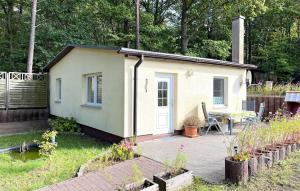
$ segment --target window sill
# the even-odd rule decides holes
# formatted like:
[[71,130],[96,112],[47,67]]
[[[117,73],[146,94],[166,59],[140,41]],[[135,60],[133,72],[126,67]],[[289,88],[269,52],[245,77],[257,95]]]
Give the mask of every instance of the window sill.
[[54,103],[60,104],[61,102],[61,100],[55,100]]
[[91,104],[85,103],[87,104],[83,104],[80,106],[85,107],[92,108],[101,109],[102,108],[102,104]]
[[213,104],[213,109],[226,109],[229,107],[226,105],[222,105],[224,104],[216,105],[218,104],[214,105]]

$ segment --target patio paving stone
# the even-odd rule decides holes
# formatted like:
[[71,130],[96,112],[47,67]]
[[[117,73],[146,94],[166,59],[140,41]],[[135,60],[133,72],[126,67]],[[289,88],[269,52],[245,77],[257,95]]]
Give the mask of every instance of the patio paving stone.
[[222,183],[225,178],[225,158],[227,155],[226,145],[228,144],[229,140],[233,138],[233,136],[225,136],[217,134],[210,134],[212,135],[200,136],[196,138],[189,138],[181,136],[175,136],[147,141],[138,143],[142,150],[142,155],[163,163],[167,160],[170,161],[174,160],[178,151],[183,146],[183,151],[187,157],[187,169],[194,171],[194,175],[201,177],[205,181],[212,183]]

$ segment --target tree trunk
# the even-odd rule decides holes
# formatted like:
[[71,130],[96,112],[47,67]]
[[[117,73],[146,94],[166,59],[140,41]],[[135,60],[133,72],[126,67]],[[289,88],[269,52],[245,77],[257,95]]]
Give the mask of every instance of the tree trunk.
[[136,49],[140,49],[140,0],[135,0],[136,16],[135,14],[136,18],[136,24],[135,22],[136,26]]
[[27,68],[27,72],[30,73],[32,73],[33,61],[34,51],[35,37],[36,19],[36,18],[37,0],[32,0],[32,6],[31,21],[30,38],[28,54]]
[[248,26],[248,64],[251,64],[252,60],[252,38],[251,33],[252,29],[252,25],[251,21],[249,21]]
[[187,33],[187,27],[188,23],[187,16],[187,4],[186,0],[183,0],[182,2],[181,19],[181,53],[185,55],[187,53],[188,41],[189,41]]
[[[123,24],[124,26],[124,32],[127,36],[129,33],[129,21],[126,19],[125,19]],[[126,40],[124,42],[124,47],[129,48],[130,46],[130,40],[126,38]]]

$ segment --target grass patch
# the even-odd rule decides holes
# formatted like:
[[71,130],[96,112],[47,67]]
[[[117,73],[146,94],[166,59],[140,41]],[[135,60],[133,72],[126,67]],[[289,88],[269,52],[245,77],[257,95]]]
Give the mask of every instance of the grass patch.
[[[108,148],[106,146],[89,137],[72,134],[59,134],[57,138],[58,146],[50,158],[42,158],[30,161],[24,162],[12,158],[9,153],[4,154],[0,154],[0,190],[10,191],[25,190],[33,190],[65,180],[73,177],[80,166]],[[0,148],[4,148],[10,146],[14,146],[22,144],[25,141],[30,144],[33,140],[42,138],[40,133],[30,133],[32,134],[17,135],[2,137],[0,139]]]
[[0,139],[0,148],[6,148],[12,146],[17,146],[21,145],[24,141],[27,143],[32,143],[33,141],[34,140],[41,139],[41,137],[42,133],[31,133],[27,134],[21,134],[6,136],[1,136]]
[[270,169],[260,172],[257,176],[253,178],[249,181],[247,185],[238,186],[234,185],[219,185],[207,184],[197,178],[195,179],[194,184],[190,187],[183,190],[188,191],[188,190],[195,191],[222,191],[220,190],[229,191],[253,191],[262,190],[260,191],[268,190],[277,191],[281,190],[285,190],[298,191],[300,187],[300,151],[297,151],[289,156],[288,158],[280,162],[276,165]]

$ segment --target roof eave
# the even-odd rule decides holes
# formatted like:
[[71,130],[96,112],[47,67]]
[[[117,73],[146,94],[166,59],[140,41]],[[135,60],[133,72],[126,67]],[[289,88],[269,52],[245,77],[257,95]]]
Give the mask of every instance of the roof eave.
[[210,59],[204,58],[192,57],[181,55],[172,54],[162,53],[147,51],[124,48],[121,48],[118,52],[122,54],[125,54],[131,56],[139,56],[143,55],[146,57],[163,59],[167,59],[174,60],[191,62],[198,63],[208,64],[225,66],[241,68],[250,69],[256,69],[257,67],[258,66],[247,64],[241,64],[233,62],[226,61],[220,60]]
[[45,67],[43,67],[42,71],[44,72],[49,71],[49,69],[57,63],[70,52],[75,48],[83,48],[100,49],[111,50],[116,51],[116,52],[120,50],[120,47],[110,46],[102,46],[84,45],[77,45],[72,44],[65,46],[63,50],[56,55]]

